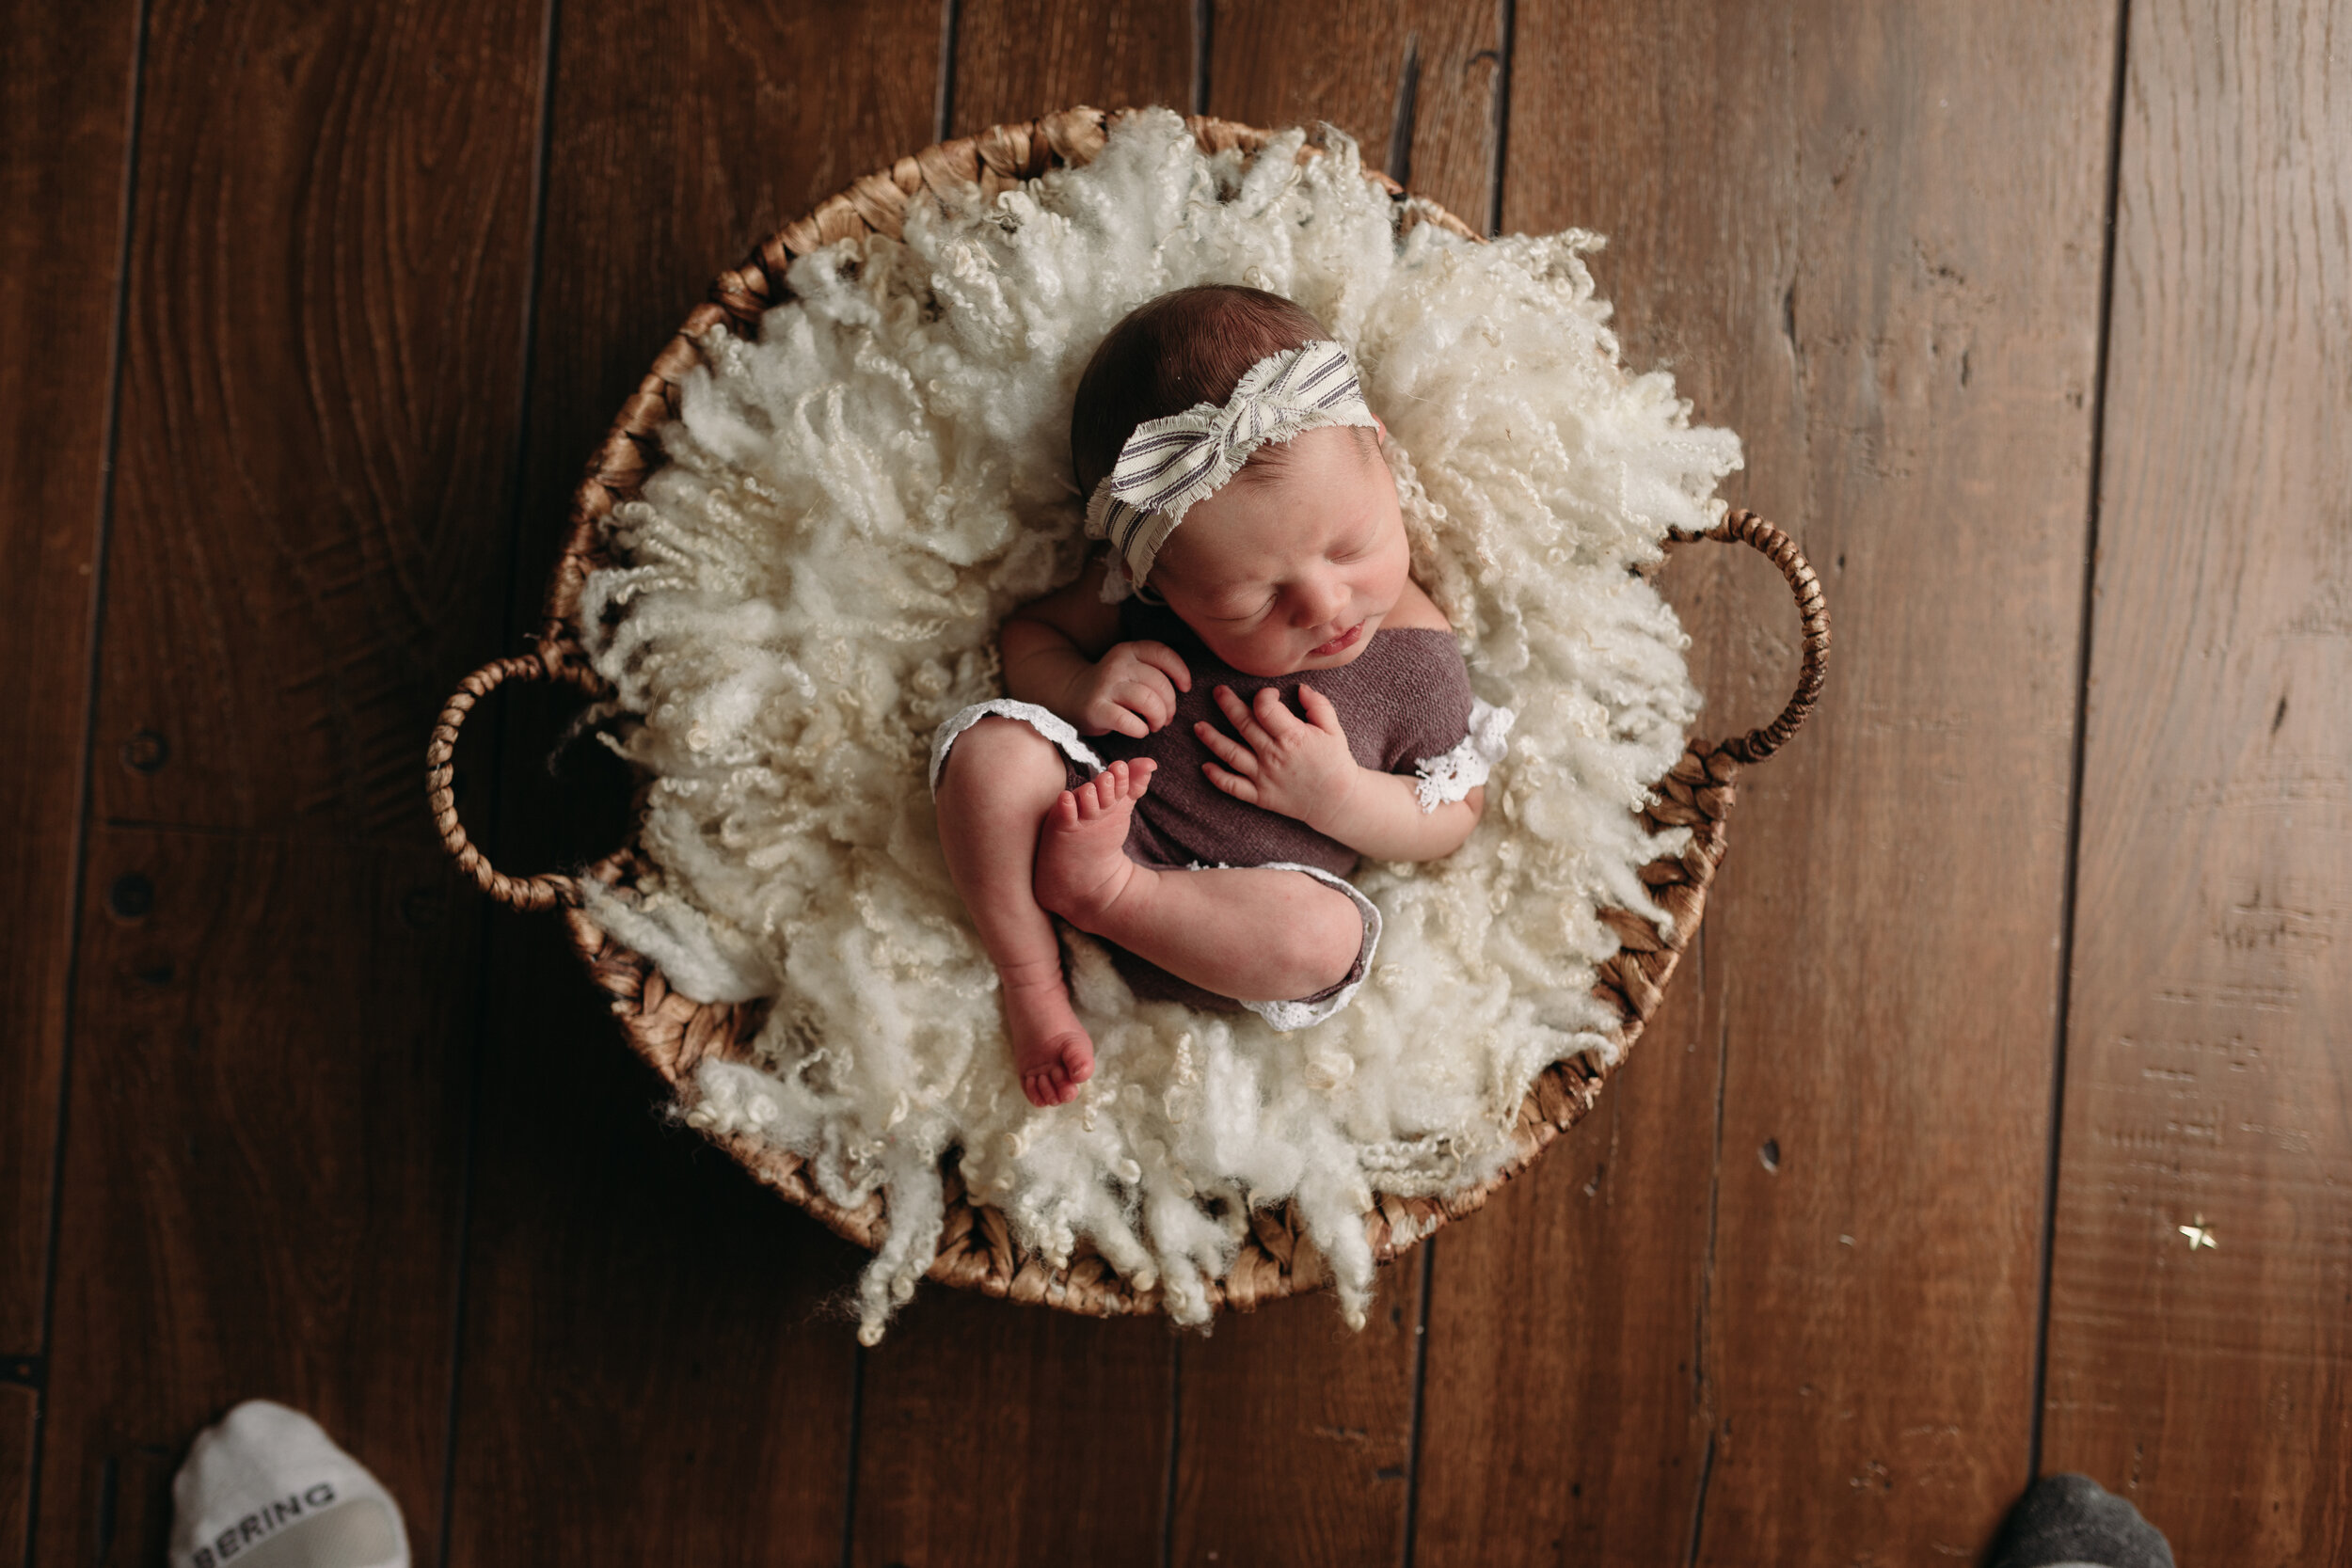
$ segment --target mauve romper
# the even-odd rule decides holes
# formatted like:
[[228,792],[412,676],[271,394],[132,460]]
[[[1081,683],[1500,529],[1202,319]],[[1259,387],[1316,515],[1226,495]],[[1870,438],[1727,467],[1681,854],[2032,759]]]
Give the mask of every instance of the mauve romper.
[[[1441,628],[1388,628],[1375,631],[1360,656],[1343,666],[1272,677],[1244,674],[1218,659],[1173,611],[1131,597],[1120,605],[1120,641],[1160,641],[1179,653],[1191,675],[1191,690],[1178,692],[1174,717],[1159,730],[1139,739],[1114,733],[1086,739],[1106,763],[1150,757],[1158,766],[1132,820],[1124,848],[1136,863],[1154,867],[1249,866],[1286,862],[1311,865],[1345,878],[1360,862],[1356,851],[1299,821],[1235,799],[1211,784],[1200,766],[1214,757],[1193,730],[1204,720],[1230,736],[1233,733],[1212,693],[1226,685],[1248,704],[1266,686],[1278,689],[1291,713],[1303,715],[1295,689],[1310,684],[1332,703],[1359,764],[1381,771],[1411,775],[1421,760],[1441,756],[1461,743],[1469,732],[1472,702],[1468,672],[1452,632]],[[1180,1001],[1212,1010],[1237,1010],[1241,1004],[1198,988],[1113,945],[1115,963],[1139,998]],[[1327,990],[1301,1002],[1317,1002],[1362,979],[1359,969]],[[1073,785],[1091,776],[1090,769],[1065,756],[1067,775]]]

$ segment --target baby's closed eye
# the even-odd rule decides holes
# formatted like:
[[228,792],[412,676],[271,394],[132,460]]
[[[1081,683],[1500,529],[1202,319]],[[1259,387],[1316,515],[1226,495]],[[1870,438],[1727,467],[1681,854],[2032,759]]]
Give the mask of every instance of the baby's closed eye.
[[1220,612],[1208,616],[1210,620],[1225,624],[1240,623],[1258,618],[1271,609],[1277,597],[1271,591],[1251,598],[1233,598],[1221,602],[1218,608]]

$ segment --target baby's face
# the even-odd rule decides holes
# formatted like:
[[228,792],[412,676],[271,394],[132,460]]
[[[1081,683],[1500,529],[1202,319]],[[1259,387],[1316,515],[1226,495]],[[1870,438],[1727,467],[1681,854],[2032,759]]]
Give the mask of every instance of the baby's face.
[[1244,474],[1189,509],[1155,560],[1148,582],[1218,657],[1244,673],[1264,676],[1339,667],[1358,658],[1405,591],[1410,559],[1392,476],[1384,459],[1366,452],[1350,428],[1327,426],[1295,436],[1291,462],[1265,474]]

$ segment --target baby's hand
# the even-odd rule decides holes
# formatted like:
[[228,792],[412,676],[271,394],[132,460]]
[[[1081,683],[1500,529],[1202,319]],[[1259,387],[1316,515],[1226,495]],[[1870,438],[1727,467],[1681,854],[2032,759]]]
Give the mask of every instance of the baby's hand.
[[1189,670],[1175,650],[1159,641],[1140,641],[1115,644],[1075,681],[1066,704],[1078,730],[1089,736],[1115,732],[1138,738],[1165,727],[1174,714],[1177,690],[1190,691]]
[[1320,692],[1302,685],[1297,690],[1305,720],[1292,714],[1274,687],[1261,689],[1253,705],[1247,705],[1227,686],[1215,689],[1216,701],[1241,737],[1238,742],[1204,721],[1196,725],[1196,734],[1222,762],[1202,764],[1211,782],[1233,797],[1315,826],[1340,813],[1361,770],[1351,752],[1335,708]]

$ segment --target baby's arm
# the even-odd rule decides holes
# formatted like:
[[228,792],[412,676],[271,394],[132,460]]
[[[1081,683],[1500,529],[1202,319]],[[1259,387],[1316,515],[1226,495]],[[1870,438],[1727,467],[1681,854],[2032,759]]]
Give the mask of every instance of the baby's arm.
[[1104,568],[1098,560],[1067,587],[1013,611],[1001,628],[1000,643],[1007,688],[1012,697],[1046,707],[1088,736],[1112,731],[1138,737],[1162,728],[1174,714],[1175,692],[1191,689],[1188,669],[1174,650],[1155,641],[1117,641],[1118,610],[1099,599]]
[[1216,688],[1216,699],[1241,738],[1237,741],[1203,722],[1195,732],[1222,763],[1205,767],[1212,782],[1233,797],[1291,816],[1372,859],[1415,862],[1439,859],[1454,852],[1466,840],[1483,814],[1484,786],[1427,813],[1421,808],[1417,780],[1363,767],[1352,755],[1336,711],[1321,693],[1303,684],[1298,689],[1304,719],[1289,711],[1275,688],[1262,688],[1254,704],[1246,704],[1227,687]]
[[1443,858],[1460,847],[1483,816],[1484,785],[1473,786],[1465,798],[1424,812],[1419,801],[1417,779],[1359,767],[1357,779],[1340,805],[1323,820],[1309,825],[1371,859],[1417,863]]

